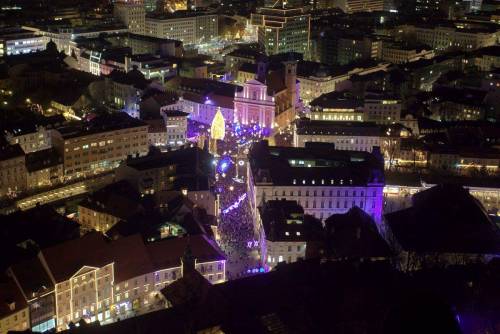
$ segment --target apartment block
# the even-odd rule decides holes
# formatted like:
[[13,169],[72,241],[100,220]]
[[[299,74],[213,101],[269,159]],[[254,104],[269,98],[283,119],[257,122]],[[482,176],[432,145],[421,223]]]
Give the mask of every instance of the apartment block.
[[148,126],[141,121],[133,118],[122,112],[99,116],[90,121],[80,122],[60,128],[55,131],[53,145],[63,158],[64,174],[66,180],[90,176],[109,171],[115,168],[129,156],[139,156],[146,155],[148,151],[148,144],[147,140]]

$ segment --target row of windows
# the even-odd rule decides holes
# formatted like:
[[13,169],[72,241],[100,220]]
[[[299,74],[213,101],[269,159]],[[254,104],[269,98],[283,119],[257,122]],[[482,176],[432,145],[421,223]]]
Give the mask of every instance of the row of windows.
[[[309,191],[308,189],[304,191],[305,196],[310,196],[311,193],[313,197],[319,196],[324,197],[326,196],[333,197],[335,193],[334,190],[325,191],[325,190],[318,191],[318,190]],[[348,190],[342,191],[337,189],[336,194],[337,197],[342,197],[342,194],[344,195],[343,197],[356,197],[359,193],[360,198],[365,196],[365,191],[361,190],[358,194],[357,190],[350,191]],[[302,196],[302,190],[298,190],[297,192],[291,190],[288,192],[289,196]],[[274,192],[274,196],[287,196],[285,189],[280,193],[276,190]],[[373,189],[372,197],[376,197],[377,191]],[[267,196],[264,190],[263,192],[263,196]]]

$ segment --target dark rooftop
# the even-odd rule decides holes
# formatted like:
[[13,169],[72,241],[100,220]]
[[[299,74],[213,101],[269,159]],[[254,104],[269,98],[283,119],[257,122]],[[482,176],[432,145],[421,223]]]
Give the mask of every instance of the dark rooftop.
[[69,139],[83,136],[95,133],[106,132],[137,127],[146,126],[145,123],[128,115],[126,112],[117,112],[115,113],[100,115],[89,121],[84,121],[72,123],[57,129],[61,134],[64,139]]
[[19,144],[11,145],[5,144],[7,145],[1,145],[0,148],[0,161],[5,160],[7,160],[20,157],[25,155],[24,151],[23,150]]
[[404,250],[425,253],[435,252],[444,253],[493,254],[500,254],[500,232],[498,228],[490,219],[479,201],[469,194],[468,190],[456,185],[439,185],[415,194],[412,199],[412,207],[396,212],[390,213],[385,216],[389,227],[397,240]]
[[378,154],[358,151],[340,151],[334,149],[334,145],[322,143],[307,143],[305,148],[269,146],[266,140],[253,145],[249,154],[249,158],[253,176],[256,183],[271,183],[277,185],[311,185],[316,186],[327,185],[365,185],[369,183],[384,183],[382,159]]
[[363,102],[360,100],[353,97],[346,96],[344,93],[334,92],[330,92],[332,93],[327,93],[322,95],[310,102],[311,107],[322,108],[347,109],[354,109],[359,108],[363,106]]
[[341,214],[335,214],[326,219],[325,224],[325,228],[327,232],[328,251],[331,257],[339,259],[380,258],[386,258],[390,257],[392,253],[387,243],[379,233],[377,226],[371,217],[358,207],[353,207],[347,213]]
[[26,155],[26,167],[28,172],[32,172],[56,166],[62,164],[62,157],[58,154],[57,150],[53,148],[49,148],[44,150],[33,152]]
[[297,135],[331,135],[354,136],[379,136],[383,135],[383,127],[373,122],[359,122],[337,121],[309,120],[311,119],[301,118],[296,123]]

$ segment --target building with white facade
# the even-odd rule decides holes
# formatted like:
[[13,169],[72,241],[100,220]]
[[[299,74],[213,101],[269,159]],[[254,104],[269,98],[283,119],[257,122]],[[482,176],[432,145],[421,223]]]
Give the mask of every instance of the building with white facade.
[[19,290],[11,279],[10,279],[6,282],[2,282],[0,285],[0,298],[2,298],[4,304],[0,309],[0,334],[7,334],[8,332],[19,331],[25,331],[30,329],[30,314],[28,304]]
[[315,99],[323,94],[329,93],[334,91],[338,88],[338,84],[349,79],[349,73],[341,73],[335,74],[325,68],[318,69],[315,73],[311,74],[301,71],[301,68],[308,65],[302,66],[299,62],[297,79],[299,80],[301,85],[300,96],[304,103],[308,104]]
[[304,219],[304,210],[296,201],[276,200],[269,200],[259,208],[259,221],[262,225],[261,234],[261,246],[262,252],[261,256],[269,268],[271,269],[281,262],[292,263],[306,258],[306,250],[308,237]]
[[331,92],[320,96],[310,102],[310,118],[313,120],[347,121],[353,121],[360,122],[365,121],[363,102],[351,96],[335,92]]
[[268,200],[275,199],[295,200],[304,208],[304,212],[314,216],[319,219],[325,219],[335,213],[345,213],[352,207],[357,206],[365,211],[377,222],[381,222],[382,208],[382,193],[384,184],[383,159],[375,149],[373,153],[354,151],[345,151],[335,150],[333,145],[321,143],[307,143],[304,148],[281,147],[269,146],[265,140],[251,147],[249,155],[248,179],[249,195],[251,204],[254,209]]
[[[167,307],[160,290],[177,279],[183,276],[183,266],[192,265],[212,284],[225,282],[225,258],[217,246],[203,235],[188,238],[176,238],[145,244],[140,234],[109,241],[99,232],[91,232],[80,238],[39,251],[38,257],[44,272],[38,274],[48,275],[53,281],[52,286],[47,287],[55,302],[54,317],[57,331],[66,330],[69,324],[83,320],[89,323],[99,321],[104,324]],[[195,263],[187,264],[183,256],[187,249]],[[15,269],[10,272],[17,278]],[[38,298],[34,298],[30,303],[36,303]],[[24,282],[16,280],[21,287]]]
[[374,122],[378,124],[387,124],[398,123],[400,120],[402,105],[401,100],[395,97],[391,96],[379,95],[373,94],[369,94],[364,96],[364,105],[365,121]]
[[26,124],[20,124],[17,126],[15,125],[11,127],[4,132],[5,139],[12,145],[19,144],[23,150],[26,154],[50,148],[52,144],[51,132],[52,130],[40,125],[32,124],[24,123]]
[[335,7],[340,9],[344,12],[350,14],[354,13],[363,12],[382,11],[384,8],[384,0],[335,0]]
[[182,41],[184,45],[194,45],[202,43],[207,43],[218,37],[218,15],[196,11],[177,11],[174,13],[147,16],[145,20],[145,35],[161,38],[167,38]]
[[217,112],[220,111],[226,123],[231,124],[235,120],[234,109],[234,105],[235,93],[242,90],[240,86],[209,79],[177,77],[167,82],[167,90],[178,93],[180,97],[176,103],[166,106],[164,110],[175,110],[182,111],[189,114],[189,119],[205,124],[211,124]]
[[186,142],[187,132],[187,119],[190,114],[180,111],[173,110],[162,113],[166,126],[166,135],[167,145],[172,146],[177,146],[182,145]]
[[498,34],[496,29],[490,27],[478,25],[462,24],[457,22],[449,25],[435,25],[403,26],[398,28],[407,34],[407,38],[419,43],[427,45],[438,51],[457,50],[470,51],[490,46],[496,45],[498,40]]
[[12,56],[31,53],[45,50],[47,42],[43,37],[35,34],[31,31],[20,29],[11,29],[7,30],[0,30],[0,58],[6,56]]
[[274,96],[268,95],[267,85],[255,79],[253,79],[244,83],[243,90],[235,93],[235,98],[234,102],[235,108],[235,121],[242,124],[257,124],[261,127],[271,129],[274,127],[275,106]]
[[409,62],[415,61],[421,59],[430,59],[434,57],[435,53],[431,48],[419,47],[414,47],[399,43],[384,42],[382,43],[382,47],[381,60],[389,62],[395,64],[403,64]]
[[64,51],[66,55],[71,55],[74,49],[77,48],[77,44],[76,40],[80,38],[95,38],[105,34],[107,36],[126,34],[129,30],[124,25],[113,22],[108,24],[102,24],[95,26],[54,26],[56,27],[48,26],[23,26],[23,29],[36,33],[34,34],[43,38],[45,44],[52,40],[55,43],[59,51]]
[[63,127],[54,132],[53,146],[63,158],[64,174],[66,180],[93,175],[109,171],[115,168],[130,155],[146,155],[148,151],[148,145],[147,138],[148,128],[147,124],[124,113],[119,112],[108,115],[101,115],[88,122],[83,122],[77,125]]
[[335,144],[335,149],[340,150],[361,151],[372,152],[374,146],[380,147],[383,140],[383,129],[379,126],[372,122],[356,122],[334,121],[325,121],[304,119],[300,119],[295,123],[294,142],[294,147],[305,147],[307,142],[319,142]]

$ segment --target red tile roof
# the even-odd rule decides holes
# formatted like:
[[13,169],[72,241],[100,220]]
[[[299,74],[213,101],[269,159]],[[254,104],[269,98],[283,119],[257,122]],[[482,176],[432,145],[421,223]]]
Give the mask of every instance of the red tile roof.
[[111,241],[98,232],[91,232],[80,238],[41,251],[57,283],[70,278],[84,266],[101,267],[110,263],[114,263],[115,282],[120,282],[158,270],[176,266],[180,266],[182,257],[189,241],[194,257],[200,262],[221,260],[226,259],[216,244],[203,235],[193,236],[189,238],[180,238],[166,239],[148,244],[144,244],[142,237],[138,234]]

